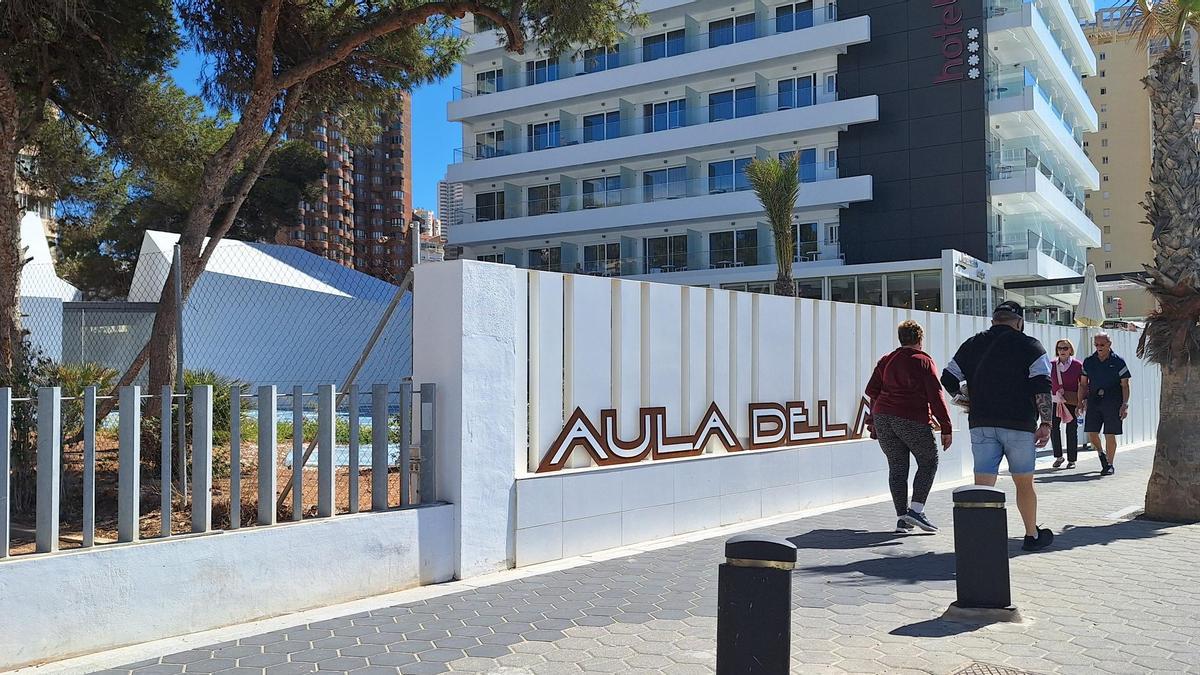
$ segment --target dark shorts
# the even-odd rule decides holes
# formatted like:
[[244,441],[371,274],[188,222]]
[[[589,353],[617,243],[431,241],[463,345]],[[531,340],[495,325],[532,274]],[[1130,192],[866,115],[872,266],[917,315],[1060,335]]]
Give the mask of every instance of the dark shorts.
[[1120,416],[1121,396],[1114,396],[1098,400],[1094,399],[1088,400],[1084,430],[1087,433],[1102,433],[1108,435],[1119,435],[1123,433],[1123,421]]

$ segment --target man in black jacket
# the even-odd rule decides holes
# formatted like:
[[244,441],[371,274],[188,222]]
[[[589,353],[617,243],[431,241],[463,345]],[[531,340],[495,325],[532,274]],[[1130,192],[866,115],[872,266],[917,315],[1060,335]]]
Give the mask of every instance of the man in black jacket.
[[1007,301],[996,307],[990,329],[974,336],[962,344],[942,373],[942,383],[952,395],[960,394],[965,381],[969,403],[969,419],[976,485],[995,486],[1001,459],[1006,459],[1017,491],[1017,504],[1025,526],[1024,550],[1044,550],[1053,540],[1053,532],[1036,526],[1037,502],[1033,479],[1037,447],[1044,447],[1049,439],[1054,410],[1051,399],[1050,361],[1044,348],[1038,340],[1024,334],[1023,308],[1017,302]]

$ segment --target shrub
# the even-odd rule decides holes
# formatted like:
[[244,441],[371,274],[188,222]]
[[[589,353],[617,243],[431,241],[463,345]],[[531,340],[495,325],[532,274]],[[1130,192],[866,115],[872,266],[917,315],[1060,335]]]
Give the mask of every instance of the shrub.
[[[87,386],[96,386],[100,395],[106,395],[119,374],[116,370],[96,363],[51,363],[45,367],[44,376],[46,386],[57,386],[61,388],[61,393],[64,398],[80,398]],[[79,432],[83,425],[83,405],[81,400],[63,401],[61,412],[61,427],[64,436],[71,436]]]

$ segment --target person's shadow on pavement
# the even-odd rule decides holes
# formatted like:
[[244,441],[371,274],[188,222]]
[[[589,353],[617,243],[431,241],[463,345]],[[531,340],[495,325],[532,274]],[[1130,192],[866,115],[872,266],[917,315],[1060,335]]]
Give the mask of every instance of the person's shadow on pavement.
[[874,548],[897,545],[905,538],[913,535],[909,533],[899,533],[876,531],[845,529],[818,529],[796,536],[787,539],[799,549],[844,550],[867,548]]

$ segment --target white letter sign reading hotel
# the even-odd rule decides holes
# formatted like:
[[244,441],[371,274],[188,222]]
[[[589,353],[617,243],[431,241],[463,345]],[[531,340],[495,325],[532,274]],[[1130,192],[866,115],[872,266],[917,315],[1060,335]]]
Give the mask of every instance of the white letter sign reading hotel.
[[632,440],[622,440],[617,436],[616,410],[601,410],[599,428],[577,407],[537,467],[538,473],[562,470],[574,447],[582,447],[598,466],[607,466],[638,462],[647,458],[658,459],[690,457],[702,454],[713,438],[728,452],[764,449],[860,439],[866,426],[867,401],[860,401],[853,426],[828,421],[828,401],[818,401],[814,420],[804,402],[749,403],[750,437],[744,446],[715,402],[710,405],[693,434],[686,436],[666,436],[666,407],[648,407],[639,409],[640,421],[638,436]]

